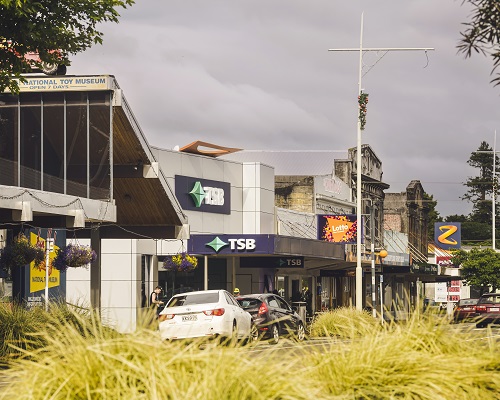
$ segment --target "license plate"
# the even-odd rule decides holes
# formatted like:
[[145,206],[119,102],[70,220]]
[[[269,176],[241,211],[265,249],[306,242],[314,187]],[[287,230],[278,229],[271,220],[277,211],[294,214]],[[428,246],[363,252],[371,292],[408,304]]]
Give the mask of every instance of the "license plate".
[[465,311],[469,311],[472,309],[470,307],[466,307],[462,309]]
[[500,308],[498,307],[493,307],[488,309],[490,310],[488,311],[496,312],[500,311]]
[[195,315],[188,315],[186,316],[182,316],[182,320],[183,322],[186,321],[195,321],[197,320],[197,316]]

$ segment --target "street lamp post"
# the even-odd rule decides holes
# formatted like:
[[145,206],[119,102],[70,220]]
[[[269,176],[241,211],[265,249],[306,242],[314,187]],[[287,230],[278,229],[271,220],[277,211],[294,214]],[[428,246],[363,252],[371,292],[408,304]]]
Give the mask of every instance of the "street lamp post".
[[[361,122],[358,111],[357,133],[356,168],[356,217],[358,230],[357,234],[356,247],[356,301],[355,305],[357,310],[362,310],[363,298],[363,283],[361,261],[361,235],[360,231],[361,221],[361,200],[362,192],[361,187],[362,183],[361,176],[362,169],[361,164],[362,157],[361,156],[362,143],[361,134]],[[350,48],[330,49],[327,51],[354,51],[359,52],[358,87],[358,97],[360,97],[362,93],[362,62],[363,52],[375,51],[378,52],[385,52],[384,55],[390,51],[409,51],[413,50],[422,51],[434,50],[434,48],[363,48],[363,12],[361,16],[360,45],[357,49]]]

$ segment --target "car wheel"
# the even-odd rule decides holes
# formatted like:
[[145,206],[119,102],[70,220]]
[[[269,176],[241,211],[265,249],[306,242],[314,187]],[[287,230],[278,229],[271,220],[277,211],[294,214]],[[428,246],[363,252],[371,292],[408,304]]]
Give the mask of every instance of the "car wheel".
[[278,325],[274,324],[276,325],[272,325],[271,332],[272,337],[271,342],[274,344],[278,344],[280,336],[279,331]]
[[235,321],[233,321],[232,332],[231,331],[230,343],[233,344],[233,345],[237,343],[238,339],[238,329],[237,322]]
[[66,75],[67,70],[67,66],[65,65],[59,65],[57,69],[57,75]]
[[297,328],[296,339],[299,341],[303,341],[305,338],[305,329],[303,324],[301,323],[300,322]]
[[59,67],[58,64],[54,63],[52,63],[42,62],[41,65],[43,73],[47,75],[55,75],[57,72]]
[[251,327],[250,334],[248,340],[249,343],[252,343],[258,341],[259,337],[259,333],[257,328],[256,325],[252,324]]

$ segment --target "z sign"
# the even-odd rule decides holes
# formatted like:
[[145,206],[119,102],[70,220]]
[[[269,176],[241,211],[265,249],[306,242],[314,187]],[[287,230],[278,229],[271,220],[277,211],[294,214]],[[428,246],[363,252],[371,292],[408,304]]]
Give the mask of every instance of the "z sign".
[[438,246],[443,249],[448,249],[452,248],[456,249],[461,247],[461,227],[460,223],[435,223],[435,241]]

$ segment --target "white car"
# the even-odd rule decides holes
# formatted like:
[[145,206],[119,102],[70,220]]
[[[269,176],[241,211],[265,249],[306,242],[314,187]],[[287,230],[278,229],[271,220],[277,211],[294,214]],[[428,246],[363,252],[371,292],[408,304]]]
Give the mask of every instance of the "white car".
[[251,338],[252,319],[249,313],[244,310],[230,293],[225,290],[208,290],[204,291],[189,292],[176,295],[171,298],[159,315],[159,329],[161,338],[166,340],[183,339],[205,337],[209,338],[222,336],[230,338],[235,337],[239,339]]

